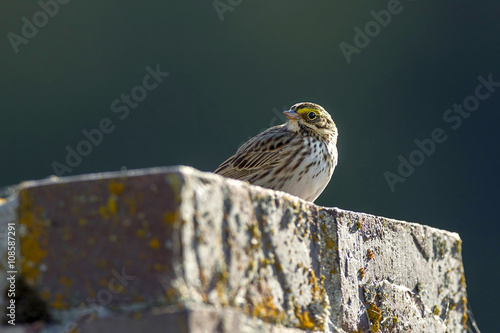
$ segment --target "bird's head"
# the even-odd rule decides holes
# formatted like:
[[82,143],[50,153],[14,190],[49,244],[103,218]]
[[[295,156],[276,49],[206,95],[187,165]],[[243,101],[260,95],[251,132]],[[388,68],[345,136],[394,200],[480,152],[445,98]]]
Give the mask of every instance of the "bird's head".
[[330,115],[324,108],[317,104],[308,102],[301,102],[303,103],[298,103],[292,106],[290,110],[283,112],[289,120],[288,125],[289,130],[300,132],[303,131],[321,136],[329,136],[333,135],[336,140],[337,134],[337,128]]

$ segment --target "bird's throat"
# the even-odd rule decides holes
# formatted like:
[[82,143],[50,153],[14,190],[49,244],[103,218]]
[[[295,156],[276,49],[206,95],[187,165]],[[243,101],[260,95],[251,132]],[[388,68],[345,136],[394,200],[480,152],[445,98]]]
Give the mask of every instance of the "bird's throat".
[[301,126],[300,126],[298,121],[296,120],[289,120],[287,124],[287,129],[292,132],[300,132],[301,130]]

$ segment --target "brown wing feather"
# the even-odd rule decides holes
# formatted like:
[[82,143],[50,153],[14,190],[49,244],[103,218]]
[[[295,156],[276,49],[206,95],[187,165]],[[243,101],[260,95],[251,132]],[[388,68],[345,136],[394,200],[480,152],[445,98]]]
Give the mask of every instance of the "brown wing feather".
[[287,131],[285,125],[282,125],[273,127],[259,134],[242,145],[235,154],[220,165],[215,172],[216,173],[226,177],[243,180],[248,180],[253,176],[264,170],[277,168],[282,164],[288,162],[281,157],[286,154],[297,145],[294,144],[298,141]]

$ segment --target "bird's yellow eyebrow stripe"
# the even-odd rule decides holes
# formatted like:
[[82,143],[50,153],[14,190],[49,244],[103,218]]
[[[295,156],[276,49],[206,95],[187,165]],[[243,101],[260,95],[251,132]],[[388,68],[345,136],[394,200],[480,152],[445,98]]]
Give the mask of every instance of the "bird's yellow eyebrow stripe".
[[296,111],[298,113],[301,115],[306,114],[310,112],[316,112],[314,113],[319,114],[320,110],[319,110],[315,108],[305,107],[303,108],[302,108]]

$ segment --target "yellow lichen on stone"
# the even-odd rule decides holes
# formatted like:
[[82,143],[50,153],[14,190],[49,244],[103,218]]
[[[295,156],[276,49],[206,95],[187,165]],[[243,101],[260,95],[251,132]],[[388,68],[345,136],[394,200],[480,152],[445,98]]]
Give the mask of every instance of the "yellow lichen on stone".
[[100,206],[98,211],[99,211],[100,216],[105,219],[109,219],[110,218],[110,214],[109,214],[106,206]]
[[330,250],[333,249],[337,250],[337,246],[335,241],[334,241],[332,237],[331,237],[327,234],[325,234],[325,243],[326,249]]
[[226,306],[229,304],[227,296],[227,285],[229,273],[225,270],[220,272],[216,275],[216,286],[215,286],[220,304],[224,306]]
[[255,261],[253,259],[249,259],[251,260],[249,261],[246,274],[248,274],[248,273],[253,271],[255,267]]
[[259,247],[261,240],[261,235],[257,222],[256,222],[249,225],[248,225],[247,229],[250,234],[251,238],[250,239],[251,248],[253,249],[257,249]]
[[283,320],[285,314],[276,307],[274,303],[273,297],[269,295],[264,295],[262,301],[254,306],[252,310],[251,316],[259,318],[267,322],[274,323],[281,323]]
[[53,301],[52,300],[51,307],[54,309],[58,310],[67,309],[69,308],[69,304],[65,303],[63,299],[63,295],[60,293],[56,293],[56,294]]
[[[29,284],[34,284],[40,272],[39,267],[40,264],[47,254],[46,247],[48,243],[48,239],[45,230],[43,221],[40,217],[43,212],[43,208],[41,207],[34,209],[31,198],[27,190],[20,191],[20,200],[19,223],[22,226],[26,228],[26,232],[20,233],[21,263],[21,271],[24,277]],[[33,212],[35,209],[36,213]]]
[[149,243],[148,243],[151,248],[155,249],[159,249],[160,247],[160,243],[158,239],[159,238],[154,238],[150,240]]
[[65,288],[69,288],[74,284],[74,280],[66,277],[64,276],[63,276],[59,278],[59,283],[65,287]]
[[468,301],[466,297],[464,296],[462,296],[461,301],[463,308],[462,323],[465,329],[468,329],[467,321],[468,321],[467,305]]
[[98,282],[101,287],[106,288],[108,286],[108,282],[110,282],[106,279],[104,278],[100,278]]
[[133,299],[135,303],[137,303],[144,302],[145,300],[144,296],[140,295],[135,295]]
[[462,270],[460,278],[460,282],[462,287],[465,288],[466,288],[466,281],[465,276],[463,272],[463,270]]
[[365,275],[365,271],[364,268],[360,268],[359,271],[359,276],[361,280],[363,279]]
[[167,287],[169,288],[165,288],[165,296],[167,303],[172,304],[173,304],[177,303],[180,296],[178,291],[177,288],[173,287]]
[[463,253],[462,252],[462,241],[459,239],[457,239],[454,244],[454,250],[459,254]]
[[465,310],[467,307],[467,305],[468,301],[466,297],[464,296],[461,297],[461,302]]
[[312,293],[313,300],[319,291],[318,282],[314,272],[314,270],[310,269],[309,272],[309,284],[311,285],[312,289]]
[[98,211],[101,217],[107,220],[111,218],[111,216],[116,215],[118,210],[117,203],[118,198],[114,195],[111,195],[107,200],[106,205],[104,205],[100,206]]
[[300,306],[296,305],[295,306],[295,315],[299,322],[296,326],[298,328],[310,330],[313,330],[315,327],[314,323],[311,319],[307,310],[301,311],[301,310]]
[[281,273],[283,271],[283,267],[282,266],[279,262],[275,260],[274,262],[274,266],[275,266],[277,272]]
[[120,195],[123,191],[125,186],[123,183],[115,182],[117,181],[113,180],[108,184],[108,189],[110,193],[116,195],[116,196]]
[[[324,318],[320,316],[316,313],[312,316],[311,308],[302,309],[302,307],[296,304],[294,305],[295,315],[299,322],[296,327],[303,329],[319,330],[320,331],[324,330],[325,325]],[[311,289],[311,302],[317,304],[321,304],[321,307],[326,311],[329,307],[326,295],[326,291],[324,287],[325,276],[321,275],[319,282],[315,274],[314,270],[304,267],[305,271],[309,273],[308,283]]]
[[117,200],[116,196],[110,196],[107,201],[107,207],[108,211],[111,215],[115,215],[117,212]]
[[324,224],[321,225],[321,230],[323,231],[324,237],[325,246],[327,250],[331,250],[333,249],[337,250],[338,248],[336,243],[332,237],[327,233],[326,225]]
[[42,299],[46,301],[50,299],[51,295],[50,291],[48,290],[44,290],[40,292],[40,295]]
[[136,198],[126,198],[125,201],[129,208],[129,215],[134,216],[137,214],[137,203],[135,199]]
[[465,311],[462,316],[462,323],[463,327],[467,330],[468,329],[468,325],[467,323],[468,319],[468,315],[466,311]]
[[163,220],[164,224],[169,225],[173,225],[178,219],[179,215],[180,215],[178,211],[173,211],[175,212],[170,211],[166,211],[163,215]]
[[178,174],[170,173],[166,175],[166,180],[168,184],[169,182],[170,187],[175,194],[175,198],[177,203],[180,203],[181,199],[180,195],[184,181],[183,180]]
[[367,312],[368,318],[371,325],[370,328],[370,332],[379,332],[380,323],[381,317],[382,319],[381,310],[373,303],[372,302],[367,310]]
[[[28,227],[28,235],[23,236],[21,240],[21,250],[22,256],[24,261],[29,261],[34,264],[38,263],[47,255],[47,251],[41,249],[40,244],[40,237],[41,231],[37,230],[35,224],[34,218],[32,213],[28,213],[22,218],[20,223]],[[24,275],[28,272],[23,271]]]
[[265,267],[269,265],[270,263],[271,265],[271,259],[270,259],[266,257],[267,258],[261,258],[260,262],[259,262],[262,267]]

